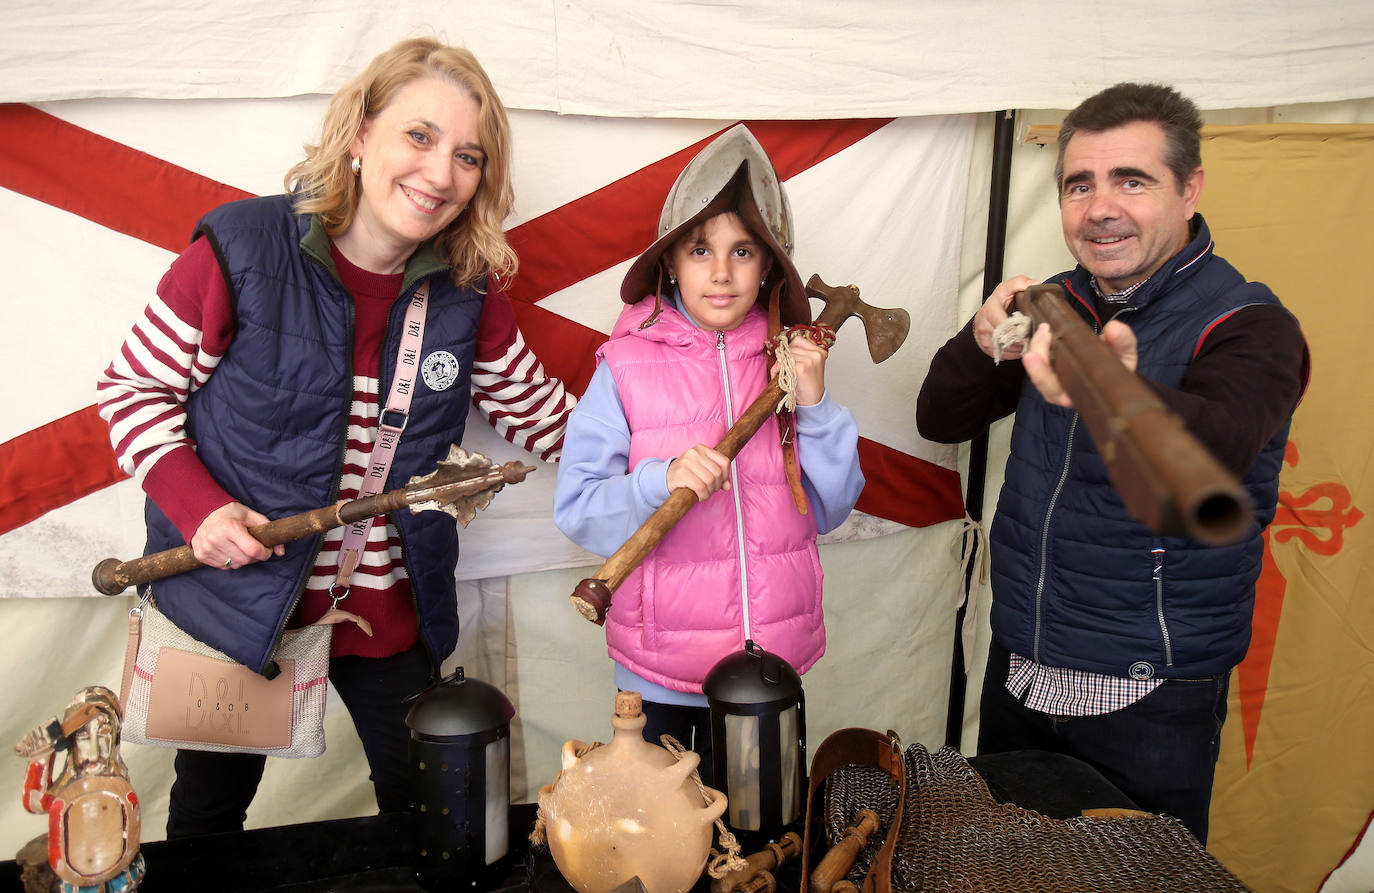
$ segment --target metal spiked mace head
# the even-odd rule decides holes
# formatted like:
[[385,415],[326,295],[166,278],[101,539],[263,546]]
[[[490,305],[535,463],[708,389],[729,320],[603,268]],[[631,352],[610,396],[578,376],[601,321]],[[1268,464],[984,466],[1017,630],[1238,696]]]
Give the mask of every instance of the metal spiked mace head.
[[476,512],[487,507],[506,483],[519,483],[535,468],[514,460],[499,466],[483,454],[468,451],[455,444],[450,446],[448,455],[439,462],[434,472],[411,478],[405,489],[408,495],[407,501],[412,512],[437,510],[452,515],[465,529],[475,516]]

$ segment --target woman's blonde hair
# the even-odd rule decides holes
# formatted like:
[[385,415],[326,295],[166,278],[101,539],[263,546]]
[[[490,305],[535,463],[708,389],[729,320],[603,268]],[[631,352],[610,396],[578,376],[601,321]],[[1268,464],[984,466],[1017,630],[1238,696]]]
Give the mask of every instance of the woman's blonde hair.
[[306,145],[306,158],[292,167],[284,179],[287,191],[295,195],[294,208],[298,214],[318,214],[331,237],[347,230],[355,219],[359,198],[357,178],[350,169],[352,145],[365,119],[374,119],[400,89],[420,77],[436,77],[469,93],[479,104],[478,132],[484,156],[481,180],[469,205],[434,240],[438,256],[453,267],[453,279],[459,284],[472,284],[487,273],[506,279],[513,277],[519,262],[506,240],[501,224],[514,206],[510,169],[510,131],[506,112],[486,73],[471,52],[424,37],[401,41],[373,59],[366,69],[334,94],[323,121],[319,145]]

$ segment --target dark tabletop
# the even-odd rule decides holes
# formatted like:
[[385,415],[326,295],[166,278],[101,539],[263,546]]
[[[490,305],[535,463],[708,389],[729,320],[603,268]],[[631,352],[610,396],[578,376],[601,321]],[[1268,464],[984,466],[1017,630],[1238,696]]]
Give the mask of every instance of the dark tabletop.
[[[152,841],[141,846],[148,869],[139,893],[413,893],[424,890],[410,865],[413,849],[409,814],[394,814],[275,827],[171,841]],[[1036,750],[970,758],[969,763],[987,784],[994,797],[1055,818],[1069,818],[1090,807],[1134,807],[1133,803],[1088,765],[1069,757]],[[573,893],[545,849],[533,849],[526,839],[534,824],[536,806],[527,804],[511,806],[510,854],[457,887],[449,880],[435,888],[499,893]],[[0,893],[23,893],[17,864],[13,861],[0,863]],[[794,861],[776,872],[780,888],[793,891],[800,885],[799,865]]]

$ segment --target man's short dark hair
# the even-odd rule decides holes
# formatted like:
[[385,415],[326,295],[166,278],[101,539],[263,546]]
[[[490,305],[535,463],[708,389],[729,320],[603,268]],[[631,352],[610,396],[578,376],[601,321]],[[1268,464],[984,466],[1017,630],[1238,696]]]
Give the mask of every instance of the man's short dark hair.
[[1175,176],[1176,187],[1181,194],[1188,177],[1201,165],[1200,146],[1201,116],[1193,102],[1170,87],[1160,84],[1121,83],[1108,88],[1088,98],[1068,114],[1061,125],[1058,137],[1058,156],[1055,173],[1055,184],[1062,190],[1064,154],[1070,140],[1077,131],[1099,133],[1140,121],[1157,123],[1166,135],[1165,162]]

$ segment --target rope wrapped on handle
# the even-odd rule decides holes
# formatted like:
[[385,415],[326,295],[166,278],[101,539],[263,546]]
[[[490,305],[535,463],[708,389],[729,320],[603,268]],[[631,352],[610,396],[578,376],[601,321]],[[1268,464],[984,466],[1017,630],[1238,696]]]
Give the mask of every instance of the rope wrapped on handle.
[[832,327],[823,323],[799,324],[788,327],[772,338],[767,346],[768,355],[779,362],[778,383],[785,394],[777,407],[778,412],[789,412],[795,410],[797,381],[795,369],[795,362],[790,349],[790,341],[797,336],[804,337],[828,351],[835,342],[836,335]]
[[1018,310],[1011,313],[1008,317],[995,327],[993,332],[994,364],[1000,365],[1003,353],[1009,348],[1018,345],[1024,345],[1029,341],[1032,334],[1032,322],[1030,317]]

